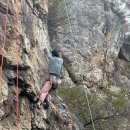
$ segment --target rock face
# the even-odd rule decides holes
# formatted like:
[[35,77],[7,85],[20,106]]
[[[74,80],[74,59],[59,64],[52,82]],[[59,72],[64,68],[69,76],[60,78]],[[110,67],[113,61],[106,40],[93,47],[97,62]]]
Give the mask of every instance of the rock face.
[[[103,130],[113,130],[117,129],[120,130],[125,129],[123,130],[129,129],[129,125],[130,119],[126,116],[121,114],[121,111],[126,109],[129,116],[129,109],[126,108],[129,106],[129,94],[128,96],[129,88],[129,77],[128,72],[129,64],[130,63],[119,59],[129,60],[129,22],[129,1],[117,0],[79,0],[74,0],[70,1],[66,0],[56,5],[54,4],[49,8],[48,21],[48,28],[51,42],[51,46],[55,48],[59,48],[63,51],[64,55],[65,66],[72,80],[75,84],[83,86],[82,83],[90,89],[90,95],[95,97],[96,100],[92,102],[92,110],[95,122],[96,129]],[[87,118],[85,128],[88,130],[93,128],[88,126],[90,121]],[[127,107],[123,108],[123,104],[119,104],[126,101]],[[126,100],[122,97],[118,97],[123,95],[123,91],[126,96]],[[115,101],[113,99],[117,97],[122,100]],[[121,120],[115,121],[118,114],[120,119]],[[114,126],[113,122],[118,122],[118,126]],[[96,92],[95,96],[93,95],[93,91]],[[117,106],[123,110],[118,110]],[[88,116],[89,111],[87,111],[86,114]],[[97,108],[102,108],[101,111]],[[108,106],[104,107],[106,103]],[[125,118],[126,122],[123,121]],[[99,92],[99,88],[101,89]],[[57,1],[55,0],[54,3]]]
[[[100,0],[94,1],[75,0],[77,1],[71,1],[71,3],[65,9],[64,6],[65,2],[59,7],[64,8],[61,18],[61,19],[56,18],[59,20],[59,24],[57,26],[53,26],[53,31],[54,29],[56,33],[52,33],[52,29],[50,25],[50,30],[52,45],[58,46],[60,48],[64,51],[64,56],[67,63],[65,64],[68,71],[73,80],[77,82],[80,80],[80,75],[83,73],[86,83],[88,86],[92,86],[91,82],[95,82],[96,85],[98,81],[99,86],[103,85],[102,84],[102,79],[105,78],[106,80],[106,74],[108,72],[103,72],[106,67],[109,74],[113,74],[112,73],[114,69],[114,65],[113,61],[118,55],[120,48],[122,45],[123,41],[121,40],[123,37],[123,26],[120,19],[116,14],[112,12],[110,3],[106,1],[105,0],[104,2]],[[69,21],[68,18],[65,22],[69,23],[68,24],[64,24],[60,23],[63,19],[63,14],[65,18],[68,13],[69,17]],[[83,64],[80,67],[79,61]],[[105,62],[109,64],[105,67]],[[58,16],[60,16],[60,10],[59,12]],[[56,20],[55,16],[53,20]],[[83,68],[83,72],[81,71]]]
[[[0,60],[1,65],[0,86],[1,86],[0,93],[1,98],[0,101],[1,106],[0,109],[0,130],[15,130],[16,128],[15,122],[16,118],[16,103],[15,98],[17,79],[17,74],[16,70],[17,66],[17,55],[18,57],[18,84],[19,88],[18,93],[20,94],[21,90],[31,87],[36,94],[39,94],[43,84],[48,77],[47,64],[43,49],[46,47],[51,48],[57,48],[62,49],[66,76],[64,85],[79,85],[85,89],[86,87],[90,88],[90,95],[96,94],[96,100],[92,105],[94,113],[95,111],[94,120],[95,126],[97,130],[127,130],[130,128],[129,109],[129,99],[128,94],[130,90],[130,78],[129,71],[130,63],[119,59],[120,58],[129,61],[130,59],[129,44],[130,38],[129,34],[130,22],[129,18],[130,12],[130,4],[128,0],[70,0],[61,0],[63,1],[55,0],[21,0],[9,0],[8,16],[6,14],[8,5],[5,0],[1,0],[0,3]],[[27,96],[19,95],[19,115],[18,119],[19,125],[18,124],[19,130],[88,130],[92,129],[92,121],[90,121],[90,116],[87,108],[87,117],[86,122],[82,125],[76,116],[69,111],[69,109],[61,98],[55,92],[51,94],[51,109],[45,110],[30,109],[31,101]],[[95,108],[103,108],[102,111],[96,113]],[[116,122],[119,126],[111,125],[112,121]],[[120,103],[123,108],[124,109],[120,109]],[[107,94],[103,91],[107,89]],[[123,99],[118,101],[114,99]],[[100,105],[96,107],[95,104],[99,104]],[[115,119],[119,117],[119,121]],[[83,114],[86,111],[82,111]],[[123,96],[120,97],[121,93]]]
[[[48,79],[47,72],[47,67],[46,58],[43,49],[50,46],[48,38],[47,20],[48,6],[46,0],[36,1],[29,0],[23,1],[15,1],[9,0],[8,19],[6,17],[6,13],[7,5],[6,1],[0,1],[0,42],[1,52],[0,54],[2,70],[1,80],[0,84],[1,88],[0,93],[1,97],[0,101],[1,105],[0,112],[0,130],[15,130],[16,128],[15,123],[16,117],[15,113],[16,109],[15,95],[16,91],[16,81],[17,77],[16,73],[17,61],[17,54],[19,58],[18,60],[19,72],[18,82],[19,80],[19,94],[22,89],[29,88],[27,87],[31,86],[35,93],[39,94],[43,84],[47,77]],[[25,96],[19,96],[19,116],[18,120],[19,124],[19,130],[45,130],[49,129],[52,130],[56,128],[62,130],[66,129],[70,130],[75,129],[77,130],[82,129],[82,125],[79,122],[77,118],[73,116],[70,112],[61,106],[54,106],[52,110],[51,115],[52,118],[49,122],[49,116],[47,110],[30,110],[30,103],[29,99]],[[18,54],[17,52],[17,43],[19,47]],[[2,64],[2,57],[4,61]],[[58,105],[58,100],[57,103]]]

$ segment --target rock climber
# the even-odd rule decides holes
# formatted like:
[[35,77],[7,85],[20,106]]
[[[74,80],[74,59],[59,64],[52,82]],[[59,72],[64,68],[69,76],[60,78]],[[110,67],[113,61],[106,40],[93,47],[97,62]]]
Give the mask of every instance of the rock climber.
[[36,106],[34,107],[41,108],[43,106],[46,110],[49,106],[49,103],[47,98],[49,93],[50,93],[54,90],[57,89],[59,83],[60,85],[61,81],[62,77],[63,79],[63,63],[62,54],[60,50],[56,49],[51,52],[50,51],[48,48],[45,48],[44,50],[46,57],[47,55],[48,61],[48,66],[49,74],[49,78],[44,85],[41,91],[41,92],[38,103],[34,105]]

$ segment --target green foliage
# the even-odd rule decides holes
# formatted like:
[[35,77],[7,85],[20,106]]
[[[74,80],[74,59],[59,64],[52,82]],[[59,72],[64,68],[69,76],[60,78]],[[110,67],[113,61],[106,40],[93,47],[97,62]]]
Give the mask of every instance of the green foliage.
[[[70,111],[71,111],[76,114],[76,115],[83,124],[86,124],[87,122],[91,122],[90,113],[88,107],[86,95],[84,91],[84,87],[83,89],[80,85],[79,87],[71,87],[73,88],[67,87],[61,87],[60,89],[60,93],[61,97],[65,100],[68,105],[70,109]],[[92,95],[88,94],[89,101],[92,111],[94,118],[96,118],[98,116],[103,115],[105,114],[103,106],[101,105],[101,101],[98,100],[97,97],[96,93],[94,91]]]
[[113,92],[109,89],[105,89],[105,91],[104,91],[106,95],[106,102],[109,104],[107,105],[111,104],[113,106],[114,110],[113,111],[119,114],[120,113],[121,114],[126,110],[126,106],[128,106],[128,97],[126,95],[125,91],[123,89],[118,92]]
[[82,112],[86,111],[87,104],[86,103],[86,98],[83,91],[78,87],[71,87],[73,88],[67,87],[61,87],[59,91],[60,91],[60,93],[61,97],[65,100],[68,105],[69,105],[70,111],[74,112],[79,119],[84,123],[86,121],[86,117],[87,118],[85,113]]
[[[96,124],[97,130],[104,130],[105,121],[107,120],[107,126],[111,125],[111,130],[114,130],[118,128],[119,124],[118,118],[115,116],[125,114],[126,110],[126,108],[128,105],[128,100],[126,97],[125,91],[122,90],[117,92],[114,92],[109,89],[103,89],[105,90],[101,93],[102,97],[99,97],[99,93],[101,92],[96,92],[91,90],[90,94],[87,94],[89,99],[91,109],[93,117],[93,120],[94,118]],[[60,96],[65,100],[70,109],[79,119],[84,125],[89,126],[91,123],[90,113],[88,107],[86,96],[86,95],[83,88],[81,86],[77,87],[72,87],[71,89],[68,85],[68,87],[62,86],[59,91],[60,92]]]

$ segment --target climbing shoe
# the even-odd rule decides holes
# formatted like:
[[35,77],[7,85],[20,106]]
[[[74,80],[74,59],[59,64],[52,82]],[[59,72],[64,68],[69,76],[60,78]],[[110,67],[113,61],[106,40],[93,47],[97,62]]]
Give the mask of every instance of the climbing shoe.
[[33,108],[42,109],[42,105],[40,105],[36,103],[37,104],[33,104]]
[[50,103],[48,102],[44,103],[43,104],[43,108],[46,109],[46,110],[50,108]]

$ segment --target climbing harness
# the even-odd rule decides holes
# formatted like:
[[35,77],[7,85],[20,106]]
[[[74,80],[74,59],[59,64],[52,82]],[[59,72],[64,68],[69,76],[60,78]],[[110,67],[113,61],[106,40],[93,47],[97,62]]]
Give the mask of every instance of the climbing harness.
[[[89,110],[90,115],[93,128],[93,130],[96,130],[95,127],[94,123],[91,109],[90,104],[90,103],[87,92],[85,89],[85,93],[86,97]],[[74,35],[72,31],[72,28],[70,19],[67,6],[66,0],[64,0],[65,7],[68,19],[70,27],[71,36],[72,36],[74,42]],[[81,70],[83,70],[83,66],[80,70],[80,73],[82,77],[83,85],[84,85],[83,75],[83,71],[81,74]],[[76,48],[74,45],[74,51],[76,54]],[[78,62],[79,64],[81,63],[79,62]],[[80,64],[79,66],[81,66]],[[84,33],[83,32],[83,34],[84,34]],[[80,61],[80,60],[79,59],[79,61]]]
[[4,35],[2,46],[1,50],[2,52],[1,62],[0,69],[0,82],[2,78],[2,69],[4,61],[4,53],[6,42],[7,29],[8,21],[8,16],[9,4],[9,0],[6,0],[6,16],[5,21],[4,32],[3,36]]

